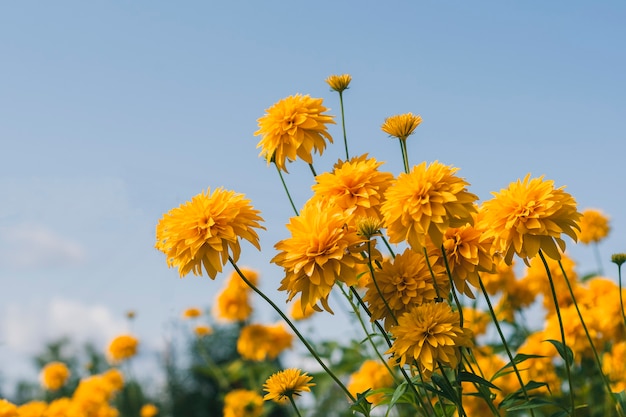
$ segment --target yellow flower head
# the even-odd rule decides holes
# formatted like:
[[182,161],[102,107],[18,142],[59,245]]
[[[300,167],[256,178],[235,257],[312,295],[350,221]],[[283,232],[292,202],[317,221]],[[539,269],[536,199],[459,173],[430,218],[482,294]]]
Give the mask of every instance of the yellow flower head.
[[231,255],[235,263],[240,255],[239,239],[246,239],[260,251],[259,238],[254,228],[265,229],[258,223],[264,220],[243,195],[217,187],[212,194],[210,189],[194,197],[188,202],[169,211],[158,223],[156,230],[156,243],[155,247],[166,254],[168,267],[177,266],[181,277],[193,271],[194,275],[202,275],[202,266],[213,280]]
[[332,75],[328,77],[325,81],[331,88],[331,89],[340,93],[347,89],[351,81],[352,77],[348,74],[343,74],[341,75]]
[[[356,398],[358,393],[362,393],[369,389],[374,390],[381,388],[391,387],[394,381],[392,376],[386,366],[379,361],[373,360],[365,360],[359,369],[351,375],[347,385],[348,391]],[[384,394],[380,393],[370,394],[367,397],[369,401],[376,405],[384,398]]]
[[480,277],[489,295],[495,295],[505,290],[510,282],[517,280],[513,261],[510,265],[500,261],[496,262],[494,271],[481,274]]
[[421,370],[429,377],[435,367],[439,363],[455,368],[460,360],[460,347],[471,347],[471,330],[460,328],[460,318],[458,313],[453,311],[445,301],[438,303],[427,303],[415,306],[398,318],[398,325],[391,328],[391,333],[395,339],[392,346],[386,353],[392,353],[402,366],[415,361]]
[[329,109],[322,105],[323,100],[319,98],[312,98],[308,95],[297,94],[280,100],[267,110],[265,115],[258,120],[259,129],[254,133],[255,137],[261,134],[262,138],[256,147],[261,149],[260,156],[271,162],[275,162],[278,168],[286,172],[286,161],[292,162],[299,158],[310,164],[312,163],[312,155],[313,149],[321,155],[326,147],[326,141],[333,142],[331,135],[327,131],[326,124],[334,124],[333,117],[323,113]]
[[[46,411],[45,417],[67,417],[72,415],[70,412],[72,406],[72,402],[70,398],[65,397],[61,397],[50,402]],[[0,411],[0,416],[4,417],[2,413]]]
[[622,340],[614,344],[609,352],[604,353],[602,363],[603,373],[608,377],[611,382],[611,387],[613,392],[616,393],[622,392],[626,390],[626,341]]
[[122,373],[119,369],[113,368],[108,369],[108,370],[101,374],[102,379],[109,385],[112,391],[116,392],[122,389],[124,385],[124,377]]
[[[387,330],[396,324],[395,319],[415,305],[433,301],[437,296],[432,276],[425,259],[424,255],[407,248],[402,254],[398,254],[394,259],[384,261],[380,270],[376,271],[374,276],[375,280],[368,281],[367,290],[363,299],[368,304],[371,314],[371,321],[384,319],[384,325]],[[441,296],[445,297],[449,290],[448,279],[445,274],[445,270],[441,266],[433,265],[433,270],[437,279]],[[430,261],[432,265],[436,258],[432,257]]]
[[51,391],[55,391],[61,388],[67,381],[70,375],[70,372],[68,368],[63,362],[51,362],[44,366],[40,374],[40,381],[43,388]]
[[294,396],[299,396],[301,392],[310,392],[310,387],[316,385],[310,382],[313,378],[307,374],[296,368],[291,368],[276,373],[269,377],[264,384],[264,390],[268,393],[264,396],[264,400],[272,400],[276,402],[282,402]]
[[401,173],[396,181],[385,193],[385,200],[382,204],[381,211],[391,244],[406,241],[417,252],[422,251],[428,235],[437,248],[443,243],[444,234],[449,227],[460,227],[468,223],[473,224],[472,214],[476,212],[474,202],[478,197],[465,189],[470,183],[454,175],[459,168],[450,167],[436,161],[427,167],[425,162],[413,168],[409,174]]
[[283,351],[292,346],[293,335],[287,331],[282,323],[278,323],[270,326],[259,324],[253,324],[245,326],[241,331],[237,343],[237,352],[244,358],[249,360],[260,361],[268,359],[274,359]]
[[292,319],[298,321],[304,320],[312,316],[316,311],[312,306],[306,306],[304,312],[302,309],[300,299],[296,299],[291,308],[290,314]]
[[205,325],[199,325],[194,328],[194,332],[196,336],[201,337],[209,335],[213,333],[213,329],[209,326]]
[[185,309],[182,315],[185,319],[197,318],[198,317],[202,314],[202,311],[198,308],[194,307],[190,307],[190,308]]
[[[249,294],[251,289],[239,275],[235,270],[229,277],[223,290],[217,295],[214,307],[214,314],[219,319],[227,321],[245,321],[252,313],[253,309],[249,299]],[[258,280],[258,273],[252,269],[246,268],[240,268],[241,272],[252,284],[256,285]]]
[[44,417],[48,407],[48,405],[46,402],[33,400],[26,403],[22,405],[17,408],[17,415],[20,417]]
[[146,404],[141,407],[140,412],[140,417],[154,417],[158,415],[159,409],[153,404]]
[[366,155],[351,158],[349,161],[336,163],[332,173],[328,172],[316,176],[316,184],[312,186],[316,198],[327,200],[350,212],[355,217],[369,217],[380,218],[380,205],[384,198],[384,193],[391,184],[394,176],[390,173],[377,170],[383,163],[378,161],[374,158],[370,158]]
[[286,276],[281,282],[280,291],[288,291],[288,302],[300,293],[303,312],[307,305],[316,307],[319,301],[327,311],[332,311],[328,305],[327,300],[335,281],[348,282],[356,282],[356,264],[364,262],[360,254],[359,245],[365,241],[358,236],[355,228],[347,225],[345,212],[337,205],[329,205],[319,200],[305,205],[298,216],[292,217],[287,227],[292,236],[277,243],[274,247],[280,251],[271,261],[284,268]]
[[263,413],[263,398],[258,394],[256,392],[244,389],[236,389],[226,394],[224,400],[223,417],[260,417]]
[[406,140],[413,133],[416,128],[422,121],[421,116],[410,113],[391,116],[386,119],[381,127],[383,131],[391,136],[396,137],[402,140]]
[[[565,254],[561,255],[560,266],[558,261],[550,258],[546,259],[555,288],[559,305],[562,308],[573,303],[563,273],[563,269],[572,287],[575,292],[578,285],[578,276],[575,269],[576,265],[574,261]],[[543,295],[543,306],[549,313],[553,313],[555,310],[554,304],[546,270],[542,261],[538,256],[531,259],[526,269],[526,275],[523,279],[524,284],[534,293]],[[512,288],[510,284],[505,288]]]
[[584,244],[589,244],[593,242],[597,243],[607,237],[610,231],[609,218],[603,214],[600,210],[591,209],[587,209],[582,212],[582,216],[579,223],[580,229],[578,236],[580,242]]
[[18,407],[14,404],[5,399],[0,399],[0,417],[18,417],[18,413],[17,409]]
[[615,253],[617,254],[612,254],[611,258],[611,262],[615,263],[618,267],[619,269],[623,263],[626,262],[626,253]]
[[109,345],[107,352],[107,356],[110,362],[114,363],[118,363],[128,359],[132,357],[137,353],[138,341],[134,336],[130,335],[120,335],[113,339]]
[[504,261],[510,265],[515,253],[526,262],[541,250],[549,257],[557,260],[561,258],[561,252],[565,250],[565,243],[561,237],[563,233],[569,236],[574,240],[578,239],[576,231],[580,229],[577,223],[581,215],[577,212],[576,203],[573,197],[564,191],[563,187],[555,188],[553,181],[544,181],[542,177],[530,179],[530,173],[522,180],[510,184],[508,188],[493,194],[494,198],[483,203],[481,210],[485,212],[481,220],[485,223],[486,237],[494,237],[493,249],[504,255]]

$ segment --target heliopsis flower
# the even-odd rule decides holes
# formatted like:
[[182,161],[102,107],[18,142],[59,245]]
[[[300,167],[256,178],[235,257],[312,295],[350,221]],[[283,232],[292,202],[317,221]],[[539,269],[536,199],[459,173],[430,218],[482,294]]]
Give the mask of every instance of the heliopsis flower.
[[134,356],[137,352],[138,340],[134,336],[128,335],[120,335],[113,339],[109,345],[107,352],[107,356],[110,362],[116,363],[121,362]]
[[244,389],[238,389],[228,392],[224,398],[224,404],[223,413],[224,417],[260,417],[263,413],[263,398],[256,392]]
[[303,312],[301,303],[298,298],[293,304],[290,312],[291,318],[297,321],[305,320],[310,317],[316,312],[312,306],[307,305]]
[[199,325],[194,328],[194,332],[196,336],[201,337],[209,335],[213,333],[213,329],[209,326],[205,325]]
[[106,382],[110,387],[110,388],[114,393],[122,389],[124,385],[124,378],[123,374],[119,369],[115,368],[111,368],[101,374],[102,380]]
[[[393,377],[385,364],[375,360],[365,360],[359,369],[351,375],[347,385],[348,391],[356,398],[358,393],[362,393],[369,389],[374,390],[381,388],[391,387],[394,381]],[[376,393],[367,395],[368,400],[374,404],[378,404],[384,398],[384,394],[380,393]]]
[[185,309],[182,315],[185,319],[195,318],[199,317],[202,313],[202,311],[198,308],[194,307],[190,307],[190,308]]
[[46,402],[42,401],[33,400],[21,405],[17,408],[17,412],[19,417],[43,417],[47,409],[48,405]]
[[580,242],[584,244],[596,243],[607,237],[610,231],[609,218],[603,214],[600,210],[591,209],[587,209],[582,212],[582,216],[579,223],[580,229],[578,236]]
[[443,235],[449,227],[460,227],[468,223],[473,224],[472,214],[477,211],[474,202],[479,197],[468,192],[465,187],[469,185],[465,180],[454,175],[458,168],[447,166],[436,161],[428,166],[424,163],[414,167],[409,174],[401,173],[396,181],[385,193],[385,200],[382,204],[381,211],[391,244],[406,241],[416,251],[420,252],[425,245],[427,234],[436,246],[440,247],[443,242]]
[[565,250],[565,243],[562,238],[562,234],[566,234],[576,241],[579,228],[577,223],[581,215],[577,212],[576,203],[573,197],[564,191],[564,187],[554,188],[554,181],[546,181],[541,177],[530,179],[530,173],[523,180],[511,183],[507,189],[503,189],[498,193],[491,193],[495,196],[491,200],[484,202],[481,209],[484,213],[481,221],[485,224],[485,237],[494,237],[493,249],[504,255],[504,261],[510,265],[515,253],[526,262],[541,250],[549,257],[557,260],[561,258],[561,252]]
[[65,363],[54,361],[56,362],[51,362],[44,366],[40,374],[40,382],[44,389],[52,391],[55,391],[61,388],[67,381],[71,373]]
[[386,118],[381,128],[383,131],[391,136],[396,137],[402,140],[406,140],[413,133],[416,128],[422,121],[421,116],[410,113],[396,115]]
[[366,155],[351,158],[349,161],[337,163],[332,172],[327,172],[316,176],[316,184],[312,186],[316,198],[330,201],[345,210],[355,217],[369,217],[380,218],[380,205],[384,198],[384,193],[391,184],[394,176],[390,173],[377,170],[384,162],[379,162],[374,158],[370,158]]
[[[45,417],[67,417],[72,415],[70,411],[72,403],[71,399],[66,397],[61,397],[50,402],[45,413]],[[0,416],[2,416],[1,412]]]
[[604,353],[602,363],[603,373],[608,377],[613,392],[616,393],[622,392],[626,390],[626,341],[622,340],[612,345],[611,350],[608,352]]
[[[602,341],[599,346],[619,340],[624,340],[626,335],[623,320],[616,320],[616,317],[622,317],[620,301],[620,287],[611,279],[599,277],[594,277],[586,282],[584,286],[582,285],[577,286],[576,296],[579,306],[585,306],[588,310],[584,317],[585,321],[591,320],[595,326],[594,330]],[[626,299],[626,290],[622,289],[622,299]]]
[[297,94],[280,100],[267,110],[265,115],[258,120],[259,129],[254,133],[255,137],[261,134],[262,138],[256,147],[261,149],[260,156],[264,157],[268,162],[274,162],[278,168],[286,172],[286,161],[292,162],[299,158],[310,164],[312,163],[312,155],[313,149],[321,155],[326,147],[326,141],[333,142],[331,135],[327,131],[326,124],[334,124],[333,117],[323,113],[328,110],[323,104],[323,100],[319,98],[312,98],[308,95]]
[[[226,283],[224,288],[216,297],[216,302],[214,306],[214,313],[217,318],[226,321],[243,321],[249,318],[253,310],[249,297],[251,289],[242,279],[235,270],[230,276]],[[252,284],[256,285],[258,278],[258,274],[256,271],[246,268],[239,269]]]
[[[573,290],[576,291],[578,284],[578,276],[575,269],[576,265],[574,261],[564,253],[561,258],[560,262],[550,258],[546,258],[551,277],[554,285],[559,307],[565,307],[573,303],[563,272],[564,271],[568,279]],[[548,276],[545,266],[540,258],[536,257],[531,259],[526,270],[526,275],[523,279],[525,284],[531,292],[543,295],[543,307],[550,313],[554,312],[555,310],[551,288],[548,281]],[[511,288],[510,284],[507,288]]]
[[[394,259],[384,261],[380,269],[375,272],[374,279],[367,283],[367,290],[363,299],[368,305],[371,315],[371,321],[384,319],[384,327],[388,330],[393,326],[401,315],[415,305],[429,302],[437,299],[437,290],[424,255],[407,248],[402,254],[398,254]],[[437,283],[440,296],[446,296],[449,290],[449,282],[442,266],[433,265],[433,272],[437,278]],[[431,265],[437,259],[432,256]]]
[[614,264],[618,265],[618,268],[621,268],[621,265],[625,263],[623,262],[626,262],[626,254],[624,253],[615,253],[617,254],[612,254],[611,258],[611,262],[616,263]]
[[269,377],[264,384],[264,389],[267,393],[263,399],[266,400],[272,400],[276,402],[282,402],[294,396],[298,396],[303,392],[310,392],[310,387],[316,385],[310,382],[313,378],[306,373],[296,368],[291,368],[276,373]]
[[146,404],[141,407],[140,412],[140,417],[153,417],[157,415],[158,415],[159,409],[153,404]]
[[202,267],[205,269],[210,278],[214,279],[231,256],[235,263],[240,257],[239,239],[245,239],[260,250],[259,239],[255,228],[265,229],[259,223],[263,220],[245,197],[232,191],[227,191],[222,188],[216,188],[212,194],[210,189],[193,197],[191,201],[171,210],[162,217],[156,228],[156,243],[155,247],[166,254],[168,267],[177,266],[181,277],[193,271],[194,275],[202,275]]
[[341,75],[332,75],[328,77],[325,81],[331,88],[331,89],[340,93],[347,89],[350,83],[352,78],[349,74],[343,74]]
[[18,417],[17,406],[14,404],[5,399],[0,399],[0,417]]
[[495,295],[505,290],[509,282],[516,280],[516,276],[513,261],[510,265],[500,261],[496,263],[494,272],[485,273],[480,275],[480,278],[488,294]]
[[262,361],[268,359],[274,359],[283,351],[292,346],[293,335],[287,331],[282,323],[278,323],[270,326],[259,324],[253,324],[245,326],[241,331],[237,343],[237,351],[245,359],[257,361]]
[[326,301],[336,280],[350,284],[356,283],[356,264],[365,262],[361,256],[359,245],[365,241],[357,235],[356,229],[346,224],[345,212],[338,206],[318,201],[305,205],[298,216],[292,217],[287,227],[292,236],[277,243],[274,247],[281,252],[270,261],[284,268],[286,276],[281,282],[280,291],[288,291],[288,301],[292,300],[297,294],[301,294],[301,305],[303,310],[309,305],[319,309],[318,302],[328,311],[332,311]]
[[398,318],[398,325],[391,328],[391,332],[395,340],[387,353],[392,353],[402,366],[415,361],[419,367],[427,376],[431,374],[435,367],[439,363],[455,368],[460,360],[460,347],[471,347],[471,331],[460,327],[460,316],[445,302],[427,303],[415,306]]

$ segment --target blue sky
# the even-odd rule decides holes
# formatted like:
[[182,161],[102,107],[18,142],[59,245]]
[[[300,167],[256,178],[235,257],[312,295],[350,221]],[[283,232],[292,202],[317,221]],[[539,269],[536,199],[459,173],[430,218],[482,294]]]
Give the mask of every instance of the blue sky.
[[[625,3],[618,1],[590,2],[477,2],[289,2],[57,1],[53,2],[3,2],[0,6],[0,196],[0,369],[10,378],[28,371],[30,355],[61,332],[104,343],[126,327],[123,315],[130,308],[138,312],[135,330],[148,347],[158,348],[168,324],[190,305],[209,306],[222,283],[205,278],[178,278],[177,271],[166,268],[164,256],[153,248],[155,225],[162,214],[209,187],[223,186],[245,194],[262,213],[268,230],[262,234],[263,253],[244,243],[241,264],[260,269],[263,288],[276,297],[282,271],[268,263],[274,253],[273,244],[285,236],[284,225],[292,214],[275,172],[258,158],[256,121],[273,102],[299,92],[323,98],[333,114],[339,116],[339,101],[323,81],[330,74],[350,73],[354,80],[345,95],[348,134],[353,155],[369,152],[395,174],[402,170],[399,146],[379,130],[388,115],[410,112],[420,114],[424,121],[408,144],[411,164],[437,160],[457,167],[481,200],[527,174],[546,176],[575,196],[581,208],[598,207],[611,217],[612,234],[601,246],[607,275],[616,277],[607,258],[614,252],[626,252],[625,179],[623,161],[626,149],[623,125],[626,113]],[[295,163],[287,180],[299,205],[310,195],[311,176],[308,167]],[[331,131],[339,143],[314,162],[320,173],[343,155],[339,126]],[[569,245],[583,272],[595,268],[591,248]]]

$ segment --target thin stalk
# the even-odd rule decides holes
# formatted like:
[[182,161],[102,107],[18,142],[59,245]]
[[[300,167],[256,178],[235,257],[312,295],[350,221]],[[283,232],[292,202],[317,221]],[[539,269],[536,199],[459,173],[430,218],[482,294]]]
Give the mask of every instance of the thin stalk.
[[569,291],[571,297],[580,321],[590,345],[597,366],[602,377],[603,382],[607,390],[617,409],[620,416],[624,416],[623,411],[619,403],[612,393],[610,383],[603,371],[601,361],[595,346],[585,323],[574,294],[572,287],[560,260],[558,262]]
[[285,190],[288,197],[290,203],[297,217],[298,214],[299,215],[298,211],[293,201],[285,181],[282,172],[276,163],[274,163],[280,177],[283,187]]
[[368,245],[367,252],[368,267],[371,275],[372,281],[374,283],[375,287],[385,306],[390,315],[393,319],[395,324],[398,325],[398,320],[383,294],[376,280],[375,276],[375,272],[372,265],[370,253],[371,253],[371,240],[368,240],[367,245]]
[[626,316],[624,312],[624,306],[622,290],[622,279],[621,268],[621,264],[618,264],[618,274],[619,292],[620,308],[625,328],[626,328]]
[[395,254],[392,248],[384,235],[381,235],[381,237],[385,245],[390,253],[393,259],[394,257],[395,259]]
[[598,274],[602,276],[603,274],[604,276],[603,270],[600,252],[598,242],[594,242],[593,246],[594,256],[595,256],[598,269]]
[[[523,393],[526,401],[529,402],[529,396],[522,378],[511,351],[505,338],[495,312],[487,291],[482,280],[479,275],[479,284],[482,292],[485,298],[492,318],[496,328],[504,347],[510,362],[511,363]],[[529,410],[532,416],[534,417],[534,412],[532,408]]]
[[327,367],[314,349],[299,331],[291,321],[280,309],[274,302],[256,287],[252,282],[247,279],[243,273],[238,267],[232,258],[229,255],[229,261],[233,267],[234,267],[238,274],[250,288],[260,296],[281,316],[298,337],[324,370],[337,384],[346,394],[352,402],[356,402],[356,399],[334,373]]
[[293,395],[289,395],[289,399],[298,417],[302,417],[297,407],[293,398]]
[[[565,338],[564,327],[561,315],[560,309],[554,284],[550,269],[544,256],[542,251],[539,249],[539,255],[544,265],[548,278],[554,303],[560,330],[561,340],[564,350],[567,347]],[[570,405],[570,415],[574,415],[575,406],[574,387],[572,380],[569,356],[565,350],[564,355],[564,358],[569,387]]]
[[[494,416],[502,417],[499,411],[495,405],[491,396],[490,389],[481,384],[473,383],[474,387],[482,394],[481,398],[485,401],[492,412]],[[474,369],[471,361],[467,357],[462,348],[461,351],[462,358],[468,368],[473,375],[478,375]],[[479,371],[481,377],[485,378],[485,375],[472,352],[469,348],[467,352],[471,357]]]
[[341,117],[343,133],[344,142],[346,155],[346,161],[350,160],[349,159],[348,145],[346,131],[345,122],[344,111],[343,98],[342,91],[339,91],[340,104],[341,112]]
[[317,174],[312,163],[310,163],[309,166],[312,173],[315,178],[317,175]]
[[443,257],[445,267],[448,277],[450,281],[451,291],[454,299],[457,306],[457,309],[459,313],[460,323],[460,327],[462,328],[464,323],[464,319],[463,315],[462,306],[455,289],[454,281],[452,275],[447,258],[447,254],[442,243],[441,249]]
[[[441,363],[442,362],[437,361],[440,370],[443,377],[449,385],[451,387],[453,386],[452,383],[449,378],[445,372],[445,370]],[[463,396],[459,395],[457,407],[458,407],[458,411],[460,416],[464,416],[467,417],[467,416],[464,409],[462,405],[462,397]],[[442,410],[444,410],[444,415],[448,415],[445,413],[445,409],[443,406],[443,402],[442,405]],[[460,381],[459,381],[457,385],[460,385]],[[460,391],[459,394],[461,394]]]
[[399,138],[402,155],[405,173],[409,174],[409,169],[408,154],[406,145],[406,141],[405,139],[401,139]]
[[426,263],[430,273],[433,279],[434,288],[436,293],[436,297],[435,302],[440,302],[444,300],[441,296],[438,284],[437,283],[436,277],[429,260],[427,251],[425,247],[423,249]]

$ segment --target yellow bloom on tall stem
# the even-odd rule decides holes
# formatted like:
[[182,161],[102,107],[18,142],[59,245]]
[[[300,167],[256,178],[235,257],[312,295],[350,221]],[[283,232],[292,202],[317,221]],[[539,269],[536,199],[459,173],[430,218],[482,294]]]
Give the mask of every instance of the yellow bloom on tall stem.
[[110,362],[115,363],[121,362],[130,358],[134,356],[137,352],[138,343],[139,343],[138,339],[131,335],[120,335],[113,339],[109,345],[107,351],[107,356]]
[[263,398],[258,394],[256,392],[244,389],[236,389],[226,394],[224,400],[223,417],[260,417],[263,413]]
[[471,336],[471,331],[460,327],[460,316],[445,302],[438,303],[427,303],[415,306],[398,318],[398,325],[391,328],[391,332],[395,340],[387,353],[392,353],[402,366],[416,362],[419,367],[428,377],[439,363],[455,368],[460,360],[460,347],[472,347]]
[[555,188],[552,180],[544,180],[543,176],[531,179],[529,173],[523,180],[511,183],[507,189],[503,189],[498,193],[492,193],[494,198],[483,203],[481,210],[485,212],[481,220],[485,225],[485,237],[494,237],[493,249],[504,255],[504,260],[507,264],[511,263],[515,253],[528,264],[528,259],[534,257],[541,250],[549,257],[557,260],[561,258],[561,252],[565,250],[566,245],[561,235],[566,234],[576,241],[579,228],[578,222],[581,215],[577,210],[576,202],[571,195],[562,190],[565,187]]
[[327,300],[332,288],[336,281],[356,283],[357,264],[365,262],[360,254],[364,240],[358,236],[355,228],[346,224],[346,213],[338,205],[326,204],[322,201],[317,201],[305,205],[298,216],[292,217],[287,227],[292,236],[279,242],[274,247],[281,252],[270,261],[284,268],[286,276],[281,282],[280,291],[288,291],[288,302],[300,293],[303,312],[308,305],[317,308],[318,301],[328,311],[332,311],[328,305]]
[[584,244],[596,243],[607,237],[610,231],[609,218],[599,210],[593,209],[585,209],[582,213],[579,224],[580,228],[579,237],[579,241]]
[[293,339],[293,335],[286,330],[285,326],[281,322],[270,326],[259,324],[253,324],[245,326],[241,331],[237,343],[237,350],[240,355],[248,360],[261,361],[268,359],[274,359],[282,352],[286,349],[291,348]]
[[421,116],[413,114],[409,112],[409,113],[391,116],[385,119],[384,123],[382,124],[381,129],[386,133],[401,140],[405,140],[412,134],[416,128],[422,121]]
[[293,399],[293,396],[298,396],[303,392],[310,392],[310,387],[316,385],[311,382],[313,378],[307,374],[307,373],[295,368],[291,368],[276,373],[269,377],[264,384],[264,390],[268,393],[264,396],[264,400],[272,400],[276,402],[283,402],[289,399]]
[[61,388],[67,381],[70,375],[70,372],[67,366],[61,362],[55,361],[49,363],[43,367],[41,371],[40,376],[41,385],[47,390],[55,391]]
[[332,75],[326,78],[326,82],[331,88],[333,90],[340,93],[347,89],[352,79],[351,75],[347,74],[343,74],[341,75]]
[[[236,271],[229,276],[224,288],[216,297],[216,302],[214,306],[214,313],[217,318],[228,321],[244,321],[252,315],[253,308],[249,299],[249,295],[251,288],[244,282]],[[258,277],[258,273],[252,269],[246,268],[239,269],[244,275],[253,285],[257,285]]]
[[449,227],[458,227],[468,224],[473,224],[472,214],[477,211],[474,203],[479,197],[467,191],[468,182],[461,178],[454,175],[458,169],[436,161],[428,166],[424,163],[413,167],[410,173],[402,173],[385,193],[385,200],[380,208],[391,244],[406,241],[415,251],[420,252],[425,247],[427,234],[437,248],[443,243],[444,234]]
[[210,189],[193,197],[191,201],[171,210],[158,222],[156,230],[156,243],[155,247],[166,254],[168,267],[177,266],[181,277],[191,272],[195,275],[202,275],[202,267],[213,280],[231,256],[236,263],[240,255],[240,239],[245,239],[260,250],[259,239],[255,228],[265,229],[260,224],[263,220],[244,195],[225,190],[220,187],[211,193]]
[[332,116],[323,113],[329,110],[323,106],[323,98],[312,98],[308,95],[297,94],[280,100],[267,110],[265,115],[258,120],[259,129],[254,133],[255,137],[261,134],[262,138],[256,147],[261,149],[260,156],[264,158],[269,162],[274,162],[279,169],[286,172],[286,161],[292,162],[299,158],[310,164],[312,163],[312,152],[315,151],[321,155],[326,147],[326,141],[333,142],[332,136],[328,133],[326,125],[335,123]]

